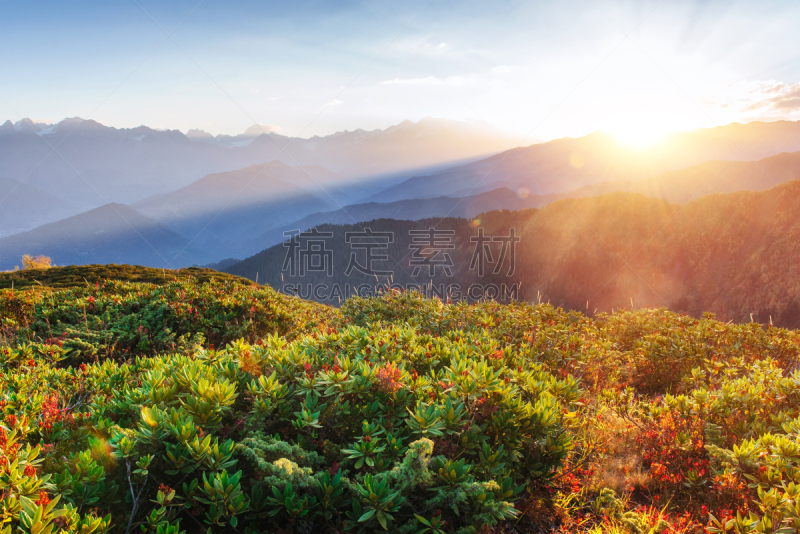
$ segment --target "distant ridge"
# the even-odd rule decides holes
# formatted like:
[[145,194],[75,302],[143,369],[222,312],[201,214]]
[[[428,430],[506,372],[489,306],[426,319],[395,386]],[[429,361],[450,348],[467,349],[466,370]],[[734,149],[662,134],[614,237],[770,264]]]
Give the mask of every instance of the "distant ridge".
[[81,214],[19,234],[0,239],[0,269],[11,269],[21,264],[21,257],[25,254],[49,256],[56,265],[80,265],[100,263],[131,264],[146,265],[154,267],[176,267],[205,262],[206,254],[190,244],[189,240],[156,221],[143,216],[128,206],[117,204],[109,204]]
[[[483,212],[501,209],[541,208],[559,199],[592,197],[615,192],[631,192],[680,204],[705,195],[745,190],[758,191],[800,178],[800,152],[780,154],[754,162],[730,161],[711,161],[646,179],[597,183],[562,194],[533,195],[503,187],[466,197],[438,197],[345,205],[346,190],[336,190],[337,175],[319,167],[292,167],[279,162],[257,165],[236,171],[209,175],[176,192],[150,198],[133,206],[140,213],[160,223],[193,244],[192,259],[180,264],[206,263],[233,257],[243,258],[283,241],[285,231],[303,230],[323,224],[349,224],[384,218],[416,220],[432,217],[474,217]],[[58,198],[48,203],[46,194],[41,193],[43,206],[58,204]],[[46,214],[51,216],[59,211],[54,209]]]
[[662,199],[681,204],[709,194],[765,190],[793,180],[800,180],[800,152],[775,155],[758,161],[709,161],[680,170],[667,172],[648,179],[605,182],[584,186],[569,192],[543,195],[530,195],[525,191],[514,191],[505,187],[465,197],[450,197],[444,196],[383,202],[372,202],[346,206],[342,209],[330,212],[313,214],[259,237],[258,241],[266,246],[282,241],[282,230],[305,229],[322,224],[349,224],[384,218],[416,220],[435,216],[472,217],[482,212],[500,209],[540,208],[560,199],[571,198],[593,197],[615,192],[641,193],[648,197]]
[[344,225],[364,222],[377,219],[417,220],[435,217],[455,217],[472,218],[482,213],[499,209],[516,210],[542,206],[553,199],[519,194],[507,188],[498,189],[467,197],[439,197],[398,201],[387,203],[372,202],[352,205],[330,212],[314,213],[280,228],[274,229],[259,236],[254,241],[254,245],[260,243],[262,248],[284,241],[284,231],[299,230],[303,231],[324,224],[333,224]]
[[321,185],[335,183],[340,177],[320,167],[291,167],[277,160],[269,163],[250,166],[239,170],[208,175],[177,191],[149,198],[132,206],[139,212],[161,222],[194,242],[197,246],[213,251],[216,258],[245,255],[257,251],[243,248],[244,244],[267,230],[312,212],[331,209],[336,203]]
[[638,192],[654,198],[661,198],[677,203],[684,203],[709,194],[765,190],[790,181],[800,179],[800,152],[778,154],[758,161],[710,161],[676,171],[668,172],[649,179],[634,181],[605,182],[580,188],[560,197],[594,196],[616,191]]
[[431,174],[416,176],[372,196],[368,199],[381,202],[442,195],[451,196],[471,195],[501,187],[517,190],[524,189],[534,195],[563,194],[582,187],[604,182],[637,181],[713,160],[736,161],[754,161],[785,152],[800,152],[800,122],[777,121],[766,123],[730,124],[725,126],[675,133],[650,149],[637,149],[623,144],[609,134],[597,132],[578,138],[566,138],[517,148],[468,164],[454,167]]
[[8,178],[0,177],[0,238],[31,229],[44,224],[62,219],[75,213],[79,208],[71,202],[26,183]]
[[0,124],[0,176],[21,180],[89,208],[108,202],[133,203],[149,196],[176,190],[208,174],[239,169],[252,165],[278,159],[289,165],[320,165],[347,179],[392,173],[483,156],[503,150],[515,144],[512,140],[496,137],[485,125],[428,118],[415,123],[409,121],[382,130],[346,132],[308,139],[288,137],[275,133],[272,128],[252,127],[236,141],[231,143],[206,142],[210,137],[195,129],[188,136],[176,130],[159,130],[143,126],[132,128],[115,128],[74,116],[53,124],[37,123],[28,119]]

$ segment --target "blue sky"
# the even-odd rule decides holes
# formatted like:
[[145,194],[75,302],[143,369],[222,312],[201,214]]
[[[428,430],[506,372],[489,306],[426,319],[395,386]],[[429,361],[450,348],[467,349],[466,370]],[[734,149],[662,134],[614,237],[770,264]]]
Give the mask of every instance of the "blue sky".
[[499,132],[534,141],[604,129],[637,138],[667,131],[753,120],[800,119],[800,42],[795,36],[800,7],[797,2],[570,1],[548,2],[363,1],[359,2],[126,2],[0,2],[0,100],[0,120],[24,117],[52,121],[76,115],[119,127],[148,126],[176,129],[202,128],[213,133],[240,133],[255,122],[272,125],[286,135],[322,135],[341,130],[382,128],[406,119],[416,120],[428,116],[488,122]]

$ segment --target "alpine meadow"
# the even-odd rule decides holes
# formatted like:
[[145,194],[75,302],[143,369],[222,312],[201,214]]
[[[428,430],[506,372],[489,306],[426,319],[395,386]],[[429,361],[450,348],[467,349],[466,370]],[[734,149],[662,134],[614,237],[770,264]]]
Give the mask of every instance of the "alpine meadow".
[[796,31],[800,5],[786,0],[745,1],[575,0],[552,2],[449,0],[241,1],[197,0],[108,2],[1,2],[0,107],[0,534],[800,534],[800,60]]

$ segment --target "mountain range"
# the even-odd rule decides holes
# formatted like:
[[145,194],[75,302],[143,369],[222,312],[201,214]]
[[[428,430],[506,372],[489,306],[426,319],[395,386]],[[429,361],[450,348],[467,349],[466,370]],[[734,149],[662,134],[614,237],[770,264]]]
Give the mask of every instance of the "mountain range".
[[59,197],[32,185],[12,179],[0,176],[0,237],[11,235],[22,232],[30,228],[32,221],[36,221],[40,224],[60,220],[80,211],[79,207],[63,198]]
[[415,123],[407,120],[382,130],[364,130],[344,131],[323,137],[315,136],[306,139],[281,135],[272,126],[254,125],[243,134],[235,136],[219,135],[215,137],[200,130],[191,131],[190,139],[211,145],[235,148],[248,147],[249,151],[270,154],[278,147],[286,152],[272,156],[291,165],[321,165],[344,177],[357,178],[402,172],[444,164],[450,165],[458,161],[493,154],[514,146],[518,143],[510,137],[497,134],[485,123],[426,118]]
[[[367,178],[389,180],[392,184],[409,173],[458,161],[473,159],[513,146],[513,140],[498,137],[485,125],[427,118],[416,123],[407,121],[384,130],[344,132],[307,139],[288,137],[272,132],[246,136],[246,140],[231,144],[205,142],[195,135],[189,136],[175,130],[162,131],[143,126],[128,129],[108,127],[92,120],[69,118],[54,124],[39,123],[26,119],[13,123],[7,121],[0,126],[0,176],[39,188],[62,200],[57,211],[71,215],[109,203],[133,204],[151,196],[176,191],[209,174],[236,170],[277,159],[291,166],[322,166],[340,176],[342,184]],[[56,219],[43,215],[31,205],[19,203],[23,213],[13,225],[0,225],[0,235],[35,227]]]
[[748,190],[764,190],[789,181],[800,179],[800,152],[780,154],[757,161],[710,161],[676,171],[665,172],[652,178],[603,182],[583,186],[568,192],[536,195],[529,194],[527,189],[517,190],[502,187],[466,196],[435,196],[385,202],[368,202],[350,205],[331,211],[310,214],[300,219],[260,234],[240,248],[245,254],[281,242],[284,238],[284,232],[292,230],[304,230],[324,224],[351,224],[383,218],[417,220],[432,217],[462,217],[471,218],[483,212],[500,209],[512,210],[543,207],[559,199],[570,198],[592,197],[614,192],[635,192],[681,204],[708,194]]
[[10,270],[21,264],[20,259],[24,254],[49,256],[56,265],[114,264],[129,264],[171,267],[178,265],[211,262],[209,254],[193,245],[190,240],[155,220],[143,216],[128,206],[111,203],[75,216],[28,231],[0,239],[0,269]]
[[333,211],[314,213],[284,226],[268,231],[254,239],[249,249],[263,250],[265,244],[271,245],[283,241],[287,232],[303,231],[326,224],[334,224],[345,225],[380,219],[408,220],[413,221],[435,217],[443,218],[448,217],[473,218],[484,212],[503,209],[512,210],[523,209],[539,205],[542,201],[540,197],[523,196],[506,188],[499,188],[494,190],[466,197],[438,197],[398,201],[386,203],[373,202],[351,205]]
[[[800,123],[786,121],[742,124],[672,134],[659,147],[635,149],[602,132],[511,149],[478,159],[477,154],[498,150],[508,140],[488,142],[477,124],[427,119],[416,123],[406,122],[383,130],[346,132],[308,139],[283,137],[269,127],[255,125],[240,136],[214,136],[200,132],[161,131],[148,128],[117,129],[78,119],[67,119],[55,125],[28,121],[0,124],[0,171],[17,177],[0,178],[0,269],[14,267],[24,253],[63,254],[70,242],[71,252],[60,261],[96,262],[95,258],[119,255],[115,243],[95,239],[115,227],[128,247],[126,256],[151,267],[182,266],[248,257],[285,240],[285,233],[328,224],[352,224],[379,219],[472,218],[490,210],[540,208],[562,199],[592,197],[614,192],[633,192],[679,204],[713,193],[763,190],[800,177]],[[266,146],[287,148],[280,159],[257,160],[279,154]],[[34,156],[45,154],[44,161],[36,164]],[[379,168],[383,174],[362,176]],[[428,164],[427,175],[418,169]],[[60,229],[70,228],[68,237]]]
[[277,160],[264,164],[254,165],[241,170],[212,174],[174,192],[149,198],[133,205],[137,211],[163,223],[182,235],[195,239],[197,244],[224,256],[243,254],[242,243],[258,235],[266,229],[285,224],[310,213],[335,209],[339,204],[328,192],[341,178],[321,167],[290,167]]
[[800,151],[800,122],[777,121],[767,123],[755,122],[675,133],[651,148],[635,148],[621,143],[610,134],[598,132],[579,138],[567,138],[512,149],[466,165],[452,167],[433,174],[413,177],[372,196],[369,200],[384,202],[433,196],[465,196],[501,187],[524,191],[536,195],[565,193],[584,186],[611,181],[637,181],[713,160],[738,161],[753,161],[781,153]]

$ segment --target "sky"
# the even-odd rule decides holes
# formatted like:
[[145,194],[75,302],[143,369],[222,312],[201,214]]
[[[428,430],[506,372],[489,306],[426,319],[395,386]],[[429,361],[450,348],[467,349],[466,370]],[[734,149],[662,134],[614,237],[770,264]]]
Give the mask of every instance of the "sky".
[[145,1],[73,2],[0,0],[0,121],[25,117],[48,123],[79,115],[115,127],[147,126],[185,131],[195,127],[216,134],[239,134],[255,123],[270,125],[282,134],[305,137],[361,128],[369,130],[430,116],[487,123],[498,134],[532,142],[605,130],[635,142],[679,130],[757,120],[800,119],[800,42],[796,35],[800,1],[513,1],[379,0],[292,2]]

